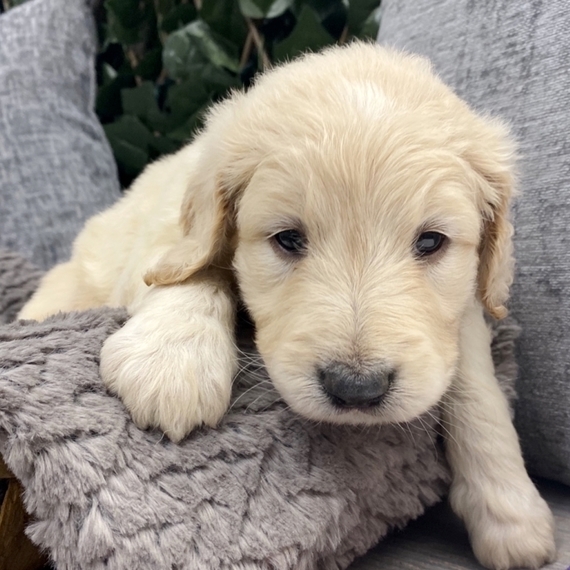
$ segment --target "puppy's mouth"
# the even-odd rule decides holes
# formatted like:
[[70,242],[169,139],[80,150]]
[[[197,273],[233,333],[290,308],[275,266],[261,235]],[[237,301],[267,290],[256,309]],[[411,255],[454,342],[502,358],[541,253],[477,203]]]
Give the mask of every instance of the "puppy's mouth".
[[343,423],[359,423],[359,419],[365,419],[368,421],[381,421],[386,409],[385,403],[388,398],[381,397],[371,401],[364,405],[356,405],[348,406],[343,403],[335,402],[334,399],[328,398],[328,408],[330,409],[333,422],[336,418],[341,419]]
[[392,406],[389,401],[393,400],[389,395],[376,401],[372,401],[365,405],[356,405],[348,406],[342,403],[336,402],[319,390],[318,396],[313,399],[313,405],[307,405],[300,402],[301,406],[291,406],[295,409],[303,416],[320,422],[323,421],[331,424],[358,425],[377,425],[381,424],[392,423],[391,412]]
[[379,398],[370,402],[365,405],[347,406],[342,403],[334,400],[336,399],[331,399],[331,402],[335,408],[342,412],[359,411],[368,413],[372,412],[379,407],[383,400],[383,398]]
[[379,413],[388,394],[385,394],[378,396],[363,403],[355,404],[347,404],[347,402],[335,396],[325,393],[328,402],[333,408],[336,413],[343,414],[358,412],[370,415],[375,415]]

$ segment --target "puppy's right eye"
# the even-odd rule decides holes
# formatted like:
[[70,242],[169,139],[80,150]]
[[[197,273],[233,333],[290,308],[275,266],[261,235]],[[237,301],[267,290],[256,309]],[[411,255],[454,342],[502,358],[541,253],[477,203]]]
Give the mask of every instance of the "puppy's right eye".
[[417,255],[420,257],[428,257],[438,252],[445,244],[447,237],[439,232],[429,231],[421,234],[417,239],[414,247]]
[[300,256],[306,254],[307,241],[305,236],[299,230],[286,230],[274,234],[271,239],[276,246],[282,251],[290,255]]

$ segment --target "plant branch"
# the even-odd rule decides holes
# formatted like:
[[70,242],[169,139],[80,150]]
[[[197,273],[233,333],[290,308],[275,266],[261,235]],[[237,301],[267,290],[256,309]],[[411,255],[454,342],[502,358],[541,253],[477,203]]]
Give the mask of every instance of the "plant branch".
[[[138,65],[139,62],[137,56],[132,48],[127,48],[126,51],[126,55],[132,69],[134,71]],[[141,85],[142,83],[140,76],[136,75],[135,76],[135,81],[137,85]]]
[[157,33],[162,46],[165,44],[168,34],[162,31],[161,27],[163,18],[162,14],[160,10],[159,0],[154,0],[154,6],[156,19],[156,23]]
[[247,35],[240,59],[240,64],[239,62],[240,69],[243,69],[249,59],[254,45],[253,36],[251,29]]
[[272,66],[271,61],[264,47],[264,40],[260,34],[258,30],[250,18],[245,18],[254,43],[259,54],[261,58],[262,66],[262,70],[270,69]]
[[337,44],[342,45],[346,42],[348,35],[348,25],[346,25],[343,29],[340,37]]

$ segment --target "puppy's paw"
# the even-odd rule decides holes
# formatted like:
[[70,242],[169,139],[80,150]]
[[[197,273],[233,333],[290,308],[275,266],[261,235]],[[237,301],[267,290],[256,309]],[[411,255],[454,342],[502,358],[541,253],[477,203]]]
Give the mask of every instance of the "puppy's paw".
[[472,545],[476,556],[482,565],[493,570],[507,570],[513,568],[525,568],[538,569],[555,559],[556,551],[552,516],[546,505],[537,505],[537,512],[521,514],[520,520],[502,521],[490,520],[485,523],[476,531],[472,531],[471,536]]
[[[494,494],[494,500],[488,502],[486,507],[482,505],[473,505],[470,514],[464,507],[455,511],[463,511],[462,515],[468,528],[471,542],[475,555],[482,565],[493,570],[506,570],[516,568],[524,568],[537,569],[554,560],[556,555],[554,519],[548,506],[529,480],[527,489],[515,491],[503,489]],[[458,493],[452,492],[452,502],[457,503]]]
[[233,340],[221,324],[214,319],[194,320],[192,326],[180,327],[145,319],[144,315],[135,315],[122,328],[107,339],[101,351],[101,374],[104,382],[110,391],[120,397],[131,414],[136,425],[141,428],[158,427],[173,441],[178,441],[199,425],[216,426],[228,409],[236,358]]

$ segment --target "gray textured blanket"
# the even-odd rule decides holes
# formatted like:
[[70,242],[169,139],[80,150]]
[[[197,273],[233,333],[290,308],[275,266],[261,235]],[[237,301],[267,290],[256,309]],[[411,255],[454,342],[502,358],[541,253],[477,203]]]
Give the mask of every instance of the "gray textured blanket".
[[[447,489],[448,475],[433,420],[427,417],[406,425],[363,428],[319,425],[304,420],[288,410],[264,381],[264,371],[247,365],[236,382],[232,409],[218,429],[198,430],[177,446],[156,431],[141,431],[134,426],[120,401],[106,393],[98,374],[99,352],[103,340],[123,323],[127,316],[121,310],[101,309],[54,317],[44,323],[24,322],[0,325],[0,452],[25,489],[25,506],[36,519],[27,532],[34,542],[48,550],[58,569],[156,570],[247,569],[342,569],[376,543],[392,528],[403,526],[441,498]],[[13,254],[0,253],[0,319],[10,320],[36,284],[39,273]],[[513,346],[516,329],[508,323],[498,330],[494,348],[499,373],[506,380],[514,375]]]

